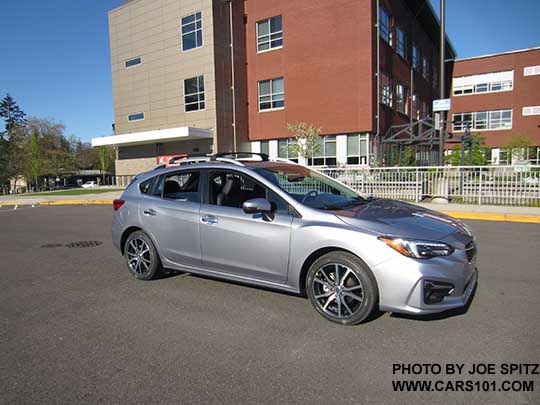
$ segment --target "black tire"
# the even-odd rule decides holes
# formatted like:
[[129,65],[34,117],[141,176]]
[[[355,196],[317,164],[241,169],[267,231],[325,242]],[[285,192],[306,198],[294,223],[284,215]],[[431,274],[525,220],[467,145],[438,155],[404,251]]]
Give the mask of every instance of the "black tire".
[[[368,266],[355,255],[341,251],[335,251],[326,254],[317,259],[309,268],[306,279],[306,291],[311,303],[317,312],[330,321],[345,325],[356,325],[366,320],[378,310],[378,289],[376,281]],[[336,284],[336,273],[338,280]]]
[[127,267],[131,274],[138,279],[143,280],[151,280],[156,278],[161,274],[162,268],[159,256],[155,247],[152,241],[144,231],[137,231],[130,234],[125,243],[124,249]]

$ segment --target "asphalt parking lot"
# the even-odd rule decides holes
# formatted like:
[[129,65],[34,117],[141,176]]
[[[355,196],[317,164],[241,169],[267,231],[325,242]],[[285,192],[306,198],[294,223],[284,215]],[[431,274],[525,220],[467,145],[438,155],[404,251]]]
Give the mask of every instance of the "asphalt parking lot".
[[[540,404],[540,375],[519,375],[511,378],[535,381],[534,392],[394,392],[391,380],[441,378],[429,375],[405,376],[392,374],[394,363],[463,363],[468,367],[478,363],[538,363],[540,358],[540,225],[469,220],[480,242],[480,281],[474,300],[466,312],[423,318],[385,314],[366,324],[348,328],[333,324],[318,316],[305,298],[188,275],[176,275],[149,282],[137,281],[129,274],[120,255],[112,248],[110,234],[111,206],[77,206],[0,209],[0,345],[0,403],[159,403],[411,403],[497,403]],[[96,247],[64,247],[69,242],[100,241]],[[508,377],[498,374],[484,378],[498,381]]]

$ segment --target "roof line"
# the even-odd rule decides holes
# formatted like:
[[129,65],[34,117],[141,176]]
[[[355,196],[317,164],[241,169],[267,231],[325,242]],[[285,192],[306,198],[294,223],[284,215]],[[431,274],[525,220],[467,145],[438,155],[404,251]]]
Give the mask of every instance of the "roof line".
[[506,55],[515,53],[528,52],[526,51],[540,50],[540,46],[536,47],[526,48],[516,50],[501,52],[470,57],[462,58],[456,58],[454,62],[463,61],[477,59],[490,57],[502,55]]

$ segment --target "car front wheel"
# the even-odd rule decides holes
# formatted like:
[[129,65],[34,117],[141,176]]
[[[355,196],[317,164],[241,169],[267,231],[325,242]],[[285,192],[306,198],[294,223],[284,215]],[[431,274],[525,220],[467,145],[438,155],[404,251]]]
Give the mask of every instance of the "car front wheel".
[[320,257],[311,265],[306,278],[306,291],[313,306],[322,316],[331,321],[342,324],[351,325],[359,324],[373,314],[376,309],[378,300],[378,291],[375,278],[365,263],[355,256],[346,252],[337,251],[328,253]]
[[137,279],[146,280],[150,280],[155,278],[160,274],[161,268],[160,260],[154,245],[146,233],[142,231],[136,231],[129,235],[126,241],[124,250],[128,269]]

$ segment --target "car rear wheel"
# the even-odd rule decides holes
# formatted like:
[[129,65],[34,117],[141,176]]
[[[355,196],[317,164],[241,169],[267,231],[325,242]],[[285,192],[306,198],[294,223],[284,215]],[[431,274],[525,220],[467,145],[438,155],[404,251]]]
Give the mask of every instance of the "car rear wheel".
[[148,235],[142,231],[137,231],[131,234],[130,234],[126,241],[124,250],[128,269],[137,279],[146,280],[150,280],[155,278],[161,273],[161,264],[155,247]]
[[357,257],[347,252],[331,252],[322,256],[311,265],[306,278],[306,291],[313,306],[324,318],[337,323],[349,325],[359,324],[373,314],[376,309],[378,300],[378,291],[376,282],[373,275],[366,264]]

